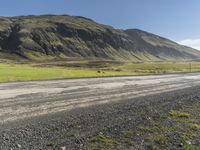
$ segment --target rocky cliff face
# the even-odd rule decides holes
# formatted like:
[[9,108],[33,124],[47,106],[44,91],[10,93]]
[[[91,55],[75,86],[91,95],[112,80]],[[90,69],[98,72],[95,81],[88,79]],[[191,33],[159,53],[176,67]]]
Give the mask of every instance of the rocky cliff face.
[[124,30],[118,30],[106,25],[99,24],[89,19],[82,17],[45,15],[46,16],[34,16],[14,17],[8,18],[4,17],[0,18],[0,57],[10,55],[22,58],[35,60],[40,59],[44,60],[51,58],[66,58],[71,57],[91,59],[104,59],[127,60],[165,60],[180,59],[178,60],[187,59],[195,59],[200,57],[200,52],[191,48],[185,47],[164,38],[139,30],[132,29],[123,31]]

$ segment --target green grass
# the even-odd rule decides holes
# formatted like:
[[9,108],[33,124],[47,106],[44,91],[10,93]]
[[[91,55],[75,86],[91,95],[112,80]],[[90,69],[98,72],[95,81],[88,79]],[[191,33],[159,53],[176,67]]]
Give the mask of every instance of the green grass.
[[[55,60],[54,62],[52,61],[40,63],[39,62],[32,64],[34,63],[27,64],[27,62],[20,62],[25,64],[17,64],[13,62],[7,62],[3,60],[0,64],[0,82],[22,81],[43,80],[55,79],[70,78],[96,77],[107,76],[118,76],[137,75],[141,75],[166,73],[183,72],[196,71],[200,71],[200,62],[192,62],[192,69],[190,69],[189,62],[158,62],[132,63],[128,62],[106,61],[85,61],[87,60],[77,61],[72,60],[66,61],[61,61],[59,62]],[[42,61],[43,56],[39,57]],[[36,57],[35,55],[30,57]]]
[[191,114],[184,112],[174,111],[170,111],[169,114],[170,116],[181,117],[190,117],[191,115]]
[[116,69],[120,70],[124,70],[125,71],[129,70],[137,72],[148,73],[167,73],[184,72],[190,72],[200,71],[200,63],[198,62],[146,62],[142,63],[124,63],[123,65],[117,66],[111,66],[112,69],[116,70]]
[[89,149],[93,149],[104,150],[109,150],[114,149],[114,148],[117,143],[117,141],[111,137],[103,135],[97,135],[96,137],[92,138],[89,145],[88,144]]
[[187,144],[184,146],[184,150],[200,150],[200,147],[198,146],[196,146]]
[[195,130],[200,129],[200,124],[192,123],[190,124],[190,128]]
[[0,64],[0,82],[20,81],[42,80],[56,79],[67,78],[71,78],[90,77],[109,76],[131,75],[133,75],[135,73],[125,72],[107,71],[99,73],[98,72],[97,70],[93,69],[82,69],[78,68],[76,69],[72,68],[52,67],[36,67],[29,65],[6,64],[5,64]]

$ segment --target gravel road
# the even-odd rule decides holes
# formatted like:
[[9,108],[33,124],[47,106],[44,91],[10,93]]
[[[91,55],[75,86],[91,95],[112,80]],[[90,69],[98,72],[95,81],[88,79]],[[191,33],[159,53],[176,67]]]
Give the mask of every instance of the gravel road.
[[5,83],[0,84],[0,144],[0,149],[4,150],[15,149],[81,149],[88,138],[100,132],[110,132],[114,134],[119,128],[126,128],[131,125],[135,125],[146,120],[150,116],[167,111],[174,107],[178,107],[180,104],[198,100],[200,95],[199,91],[200,87],[200,73],[192,73],[188,74],[156,75],[147,76],[125,77],[92,78],[88,79],[77,79],[61,80],[41,81],[27,82]]

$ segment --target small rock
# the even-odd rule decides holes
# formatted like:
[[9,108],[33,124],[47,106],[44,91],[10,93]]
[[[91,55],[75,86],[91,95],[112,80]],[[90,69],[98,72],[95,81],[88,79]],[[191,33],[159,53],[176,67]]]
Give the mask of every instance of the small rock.
[[66,147],[64,145],[62,148],[61,146],[61,150],[66,150]]
[[191,145],[192,144],[191,141],[186,141],[187,144]]
[[9,136],[7,134],[3,134],[3,139],[5,140],[9,140]]
[[23,147],[19,144],[17,144],[17,148],[21,148]]
[[181,143],[180,142],[179,147],[183,147],[183,143]]
[[147,117],[147,120],[151,120],[151,117]]

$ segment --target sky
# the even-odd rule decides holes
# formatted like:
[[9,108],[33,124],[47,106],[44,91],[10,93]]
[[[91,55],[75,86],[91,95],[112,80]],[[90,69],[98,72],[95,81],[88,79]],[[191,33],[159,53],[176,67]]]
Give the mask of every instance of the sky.
[[13,16],[30,15],[53,14],[65,14],[77,16],[82,16],[90,18],[100,23],[110,25],[120,29],[136,28],[157,34],[165,37],[175,41],[181,44],[190,46],[196,48],[200,50],[200,0],[0,0],[1,3],[0,8],[0,16]]

